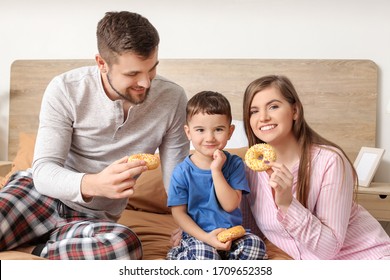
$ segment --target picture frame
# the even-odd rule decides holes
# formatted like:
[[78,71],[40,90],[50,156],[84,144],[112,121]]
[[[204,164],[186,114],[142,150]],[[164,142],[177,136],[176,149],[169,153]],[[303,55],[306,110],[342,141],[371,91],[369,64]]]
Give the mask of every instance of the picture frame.
[[366,147],[362,147],[354,163],[354,166],[358,174],[359,186],[364,187],[369,187],[374,176],[378,168],[383,155],[385,151],[384,149],[378,148]]

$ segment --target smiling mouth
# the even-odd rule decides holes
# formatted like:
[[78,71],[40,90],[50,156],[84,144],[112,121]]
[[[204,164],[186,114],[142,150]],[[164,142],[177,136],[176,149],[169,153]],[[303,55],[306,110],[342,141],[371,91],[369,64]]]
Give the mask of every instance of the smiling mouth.
[[277,126],[275,125],[266,125],[268,126],[264,126],[260,127],[261,132],[262,131],[266,131],[271,130]]
[[216,145],[204,145],[204,147],[209,148],[214,148],[218,146]]
[[133,88],[131,89],[139,94],[142,94],[146,92],[146,89],[142,87],[143,88]]

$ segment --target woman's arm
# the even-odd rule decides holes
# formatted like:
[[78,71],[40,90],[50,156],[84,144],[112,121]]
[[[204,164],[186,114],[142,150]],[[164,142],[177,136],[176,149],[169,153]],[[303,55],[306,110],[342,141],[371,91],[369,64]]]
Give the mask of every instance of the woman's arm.
[[343,157],[333,152],[331,156],[319,156],[313,165],[310,186],[310,192],[308,200],[308,208],[306,208],[294,198],[288,208],[286,214],[279,210],[277,218],[281,224],[290,235],[296,242],[297,246],[304,249],[300,251],[307,251],[321,259],[332,259],[342,248],[350,218],[353,198],[353,189],[354,183],[352,169],[347,160]]

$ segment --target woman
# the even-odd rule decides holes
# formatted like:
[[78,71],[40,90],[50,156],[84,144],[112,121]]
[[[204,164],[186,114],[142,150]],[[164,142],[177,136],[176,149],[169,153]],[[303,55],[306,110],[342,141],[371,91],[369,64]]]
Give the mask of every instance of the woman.
[[390,259],[390,239],[376,219],[354,201],[354,189],[357,185],[357,175],[352,164],[340,147],[320,136],[308,126],[304,118],[303,106],[293,85],[287,77],[270,75],[258,79],[249,84],[245,92],[243,107],[245,130],[250,146],[259,143],[267,143],[273,146],[277,155],[277,161],[269,164],[271,168],[266,172],[256,172],[248,169],[247,173],[251,191],[249,196],[243,197],[242,208],[245,226],[256,232],[256,225],[266,238],[295,259]]

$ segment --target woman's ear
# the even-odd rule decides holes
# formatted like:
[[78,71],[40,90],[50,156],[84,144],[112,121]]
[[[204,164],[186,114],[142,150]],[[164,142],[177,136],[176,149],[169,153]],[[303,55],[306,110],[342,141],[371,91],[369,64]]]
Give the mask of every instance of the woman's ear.
[[299,110],[297,106],[295,105],[293,105],[293,120],[296,121],[298,119],[299,115]]

